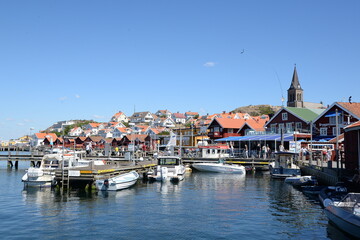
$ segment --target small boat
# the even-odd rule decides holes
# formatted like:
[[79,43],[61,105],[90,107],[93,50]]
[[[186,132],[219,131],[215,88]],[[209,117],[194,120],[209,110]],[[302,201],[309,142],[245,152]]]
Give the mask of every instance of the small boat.
[[316,185],[312,186],[301,186],[301,190],[304,194],[315,195],[319,195],[320,191],[326,187],[327,186],[321,186]]
[[97,180],[96,181],[96,186],[99,191],[115,191],[124,189],[128,188],[132,186],[136,183],[139,178],[139,174],[135,171],[131,171],[131,172],[126,173],[115,176],[107,179]]
[[298,155],[297,153],[289,152],[275,152],[275,161],[271,163],[269,167],[270,173],[272,178],[284,178],[297,176],[301,176],[301,172],[300,169],[295,163],[297,159]]
[[223,159],[220,159],[218,163],[196,163],[192,164],[192,167],[199,171],[215,172],[220,173],[229,173],[246,174],[246,170],[244,166],[235,164],[226,164]]
[[68,153],[64,153],[48,154],[44,155],[42,159],[39,167],[30,167],[26,172],[22,178],[22,181],[26,187],[52,187],[55,183],[55,171],[60,168],[66,169],[79,167],[88,166],[90,161],[80,159],[78,154],[83,152],[70,152]]
[[169,180],[175,182],[177,182],[183,180],[185,176],[186,170],[185,166],[182,163],[182,161],[180,157],[174,156],[161,156],[157,158],[158,162],[157,166],[152,172],[148,173],[148,176],[149,180],[161,181],[165,181]]
[[339,228],[355,237],[360,238],[360,193],[348,193],[343,199],[337,202],[327,206],[324,211],[329,220],[335,224]]
[[338,186],[329,186],[322,189],[319,194],[319,198],[320,202],[325,208],[328,206],[338,202],[345,197],[348,192],[347,188],[346,187],[341,185],[342,184],[338,184]]
[[313,186],[318,184],[317,179],[315,177],[311,176],[291,176],[293,177],[289,177],[285,178],[284,182],[287,183],[292,184],[294,186],[299,186],[297,187],[304,186]]

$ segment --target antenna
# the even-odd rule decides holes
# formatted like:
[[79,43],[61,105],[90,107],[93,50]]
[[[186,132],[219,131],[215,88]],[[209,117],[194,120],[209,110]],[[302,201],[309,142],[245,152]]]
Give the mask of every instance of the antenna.
[[281,94],[282,98],[281,96],[282,106],[284,106],[284,102],[285,100],[283,95],[283,91],[280,79],[279,78],[278,74],[276,70],[274,70],[276,74],[276,76],[278,80],[280,86]]

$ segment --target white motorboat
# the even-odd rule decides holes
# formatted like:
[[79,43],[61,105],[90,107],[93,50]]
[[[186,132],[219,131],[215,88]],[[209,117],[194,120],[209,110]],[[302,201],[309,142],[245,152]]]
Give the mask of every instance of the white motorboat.
[[183,180],[185,176],[186,170],[185,166],[182,163],[182,161],[180,157],[174,156],[162,156],[157,158],[158,162],[156,169],[148,175],[149,180],[164,181],[169,180],[175,182]]
[[360,193],[348,193],[341,201],[328,205],[324,210],[325,213],[329,220],[341,229],[346,232],[360,239]]
[[80,167],[87,166],[90,162],[85,160],[80,159],[76,153],[58,153],[56,154],[48,154],[44,155],[42,159],[39,167],[30,167],[27,171],[22,178],[22,182],[24,182],[25,186],[42,187],[52,187],[55,183],[54,179],[56,170],[63,167],[65,169]]
[[128,188],[132,186],[136,183],[139,178],[139,174],[135,171],[133,171],[126,173],[122,174],[106,179],[100,180],[96,180],[96,186],[98,190],[103,191],[115,191],[124,189]]
[[219,160],[219,162],[217,163],[196,163],[192,164],[192,167],[200,171],[214,172],[223,173],[229,173],[246,174],[246,171],[244,166],[233,164],[225,164],[223,160]]
[[276,178],[284,178],[297,176],[301,176],[301,172],[299,167],[295,164],[296,159],[298,155],[297,153],[287,152],[276,152],[275,155],[275,161],[269,165],[271,177]]

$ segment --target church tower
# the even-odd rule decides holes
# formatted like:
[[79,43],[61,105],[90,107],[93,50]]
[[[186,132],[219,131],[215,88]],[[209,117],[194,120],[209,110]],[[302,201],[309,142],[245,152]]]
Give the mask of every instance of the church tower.
[[303,97],[303,90],[300,85],[297,73],[296,66],[295,64],[295,66],[291,84],[289,89],[288,90],[288,97],[287,106],[290,107],[304,108]]

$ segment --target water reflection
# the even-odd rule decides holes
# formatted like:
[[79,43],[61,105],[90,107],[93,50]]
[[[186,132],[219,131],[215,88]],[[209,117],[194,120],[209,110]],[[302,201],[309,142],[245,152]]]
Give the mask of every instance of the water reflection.
[[294,237],[298,237],[298,235],[305,231],[310,231],[316,227],[313,226],[325,225],[325,217],[319,218],[319,211],[320,207],[312,201],[308,200],[305,195],[301,192],[297,190],[290,185],[285,183],[281,180],[277,180],[273,179],[275,180],[271,180],[269,195],[270,204],[269,206],[269,210],[274,219],[283,225],[283,227],[280,233],[288,236],[292,238]]

